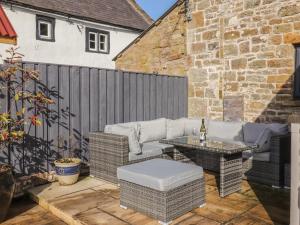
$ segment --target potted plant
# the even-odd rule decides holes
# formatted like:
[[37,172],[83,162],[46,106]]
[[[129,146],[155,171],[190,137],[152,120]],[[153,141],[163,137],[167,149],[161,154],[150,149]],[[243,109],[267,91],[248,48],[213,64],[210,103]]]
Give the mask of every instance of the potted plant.
[[80,166],[81,160],[77,158],[64,158],[57,160],[53,163],[55,164],[55,169],[58,180],[61,186],[62,185],[71,185],[77,182],[80,172]]
[[[0,162],[0,197],[1,201],[0,208],[0,222],[3,221],[6,215],[14,193],[14,186],[15,188],[13,173],[10,160],[9,153],[16,145],[22,145],[28,139],[35,141],[38,141],[33,138],[30,138],[30,129],[36,126],[40,126],[42,123],[40,118],[48,114],[49,112],[47,105],[55,102],[44,93],[48,90],[39,80],[39,72],[32,70],[23,68],[21,62],[23,55],[17,52],[17,48],[11,48],[6,51],[8,55],[0,69],[0,101],[7,101],[6,107],[0,109],[0,151],[6,152],[8,165],[3,162]],[[27,88],[29,83],[35,83],[37,87],[43,86],[43,88],[37,88],[38,91],[34,91]]]

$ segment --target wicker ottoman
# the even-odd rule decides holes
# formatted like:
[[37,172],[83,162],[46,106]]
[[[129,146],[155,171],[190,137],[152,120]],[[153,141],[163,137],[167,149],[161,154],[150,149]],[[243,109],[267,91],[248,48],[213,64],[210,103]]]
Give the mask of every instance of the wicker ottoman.
[[205,205],[205,187],[203,170],[201,167],[184,163],[162,159],[154,159],[143,162],[121,167],[118,168],[117,172],[120,185],[120,206],[125,209],[130,208],[156,219],[162,224],[168,224],[176,218],[198,207],[201,207]]

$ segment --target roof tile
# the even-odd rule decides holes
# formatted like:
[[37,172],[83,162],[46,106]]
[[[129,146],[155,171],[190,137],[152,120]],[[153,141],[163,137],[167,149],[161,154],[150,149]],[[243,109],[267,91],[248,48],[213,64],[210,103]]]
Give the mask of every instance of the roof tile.
[[43,10],[65,14],[72,16],[76,18],[81,18],[94,21],[99,22],[140,30],[144,30],[150,25],[149,20],[143,11],[138,9],[134,7],[128,1],[130,0],[84,0],[80,1],[68,0],[5,0],[8,2],[33,8]]

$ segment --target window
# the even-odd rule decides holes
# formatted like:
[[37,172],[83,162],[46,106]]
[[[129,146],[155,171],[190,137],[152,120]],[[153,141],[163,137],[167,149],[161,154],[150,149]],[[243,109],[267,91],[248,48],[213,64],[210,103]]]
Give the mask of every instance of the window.
[[37,15],[36,20],[36,38],[37,40],[50,41],[54,42],[55,40],[55,31],[54,33],[55,25],[55,19],[53,18]]
[[294,97],[296,98],[300,98],[300,45],[295,45],[296,50],[295,61],[295,65],[294,82]]
[[105,31],[88,28],[86,28],[86,51],[91,52],[95,52],[100,53],[109,54],[110,41],[109,40],[109,32]]

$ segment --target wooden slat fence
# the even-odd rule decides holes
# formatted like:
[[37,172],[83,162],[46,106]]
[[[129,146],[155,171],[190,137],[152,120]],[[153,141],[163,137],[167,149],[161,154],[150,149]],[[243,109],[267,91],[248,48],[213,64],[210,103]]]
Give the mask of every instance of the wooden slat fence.
[[[103,131],[106,124],[111,124],[134,121],[144,121],[163,117],[173,119],[187,116],[187,112],[188,82],[186,77],[151,74],[135,73],[115,70],[48,64],[33,63],[25,62],[23,67],[39,70],[41,79],[48,87],[55,98],[56,103],[49,108],[56,114],[50,118],[44,118],[43,126],[31,130],[30,134],[42,141],[39,146],[24,146],[0,153],[0,162],[9,162],[14,166],[16,171],[25,174],[29,174],[33,172],[46,171],[51,170],[51,162],[58,157],[74,155],[81,157],[83,161],[87,162],[89,158],[88,149],[88,142],[87,138],[90,131]],[[6,109],[8,104],[3,93],[0,97],[2,109]],[[37,89],[36,85],[32,83],[32,90]]]

